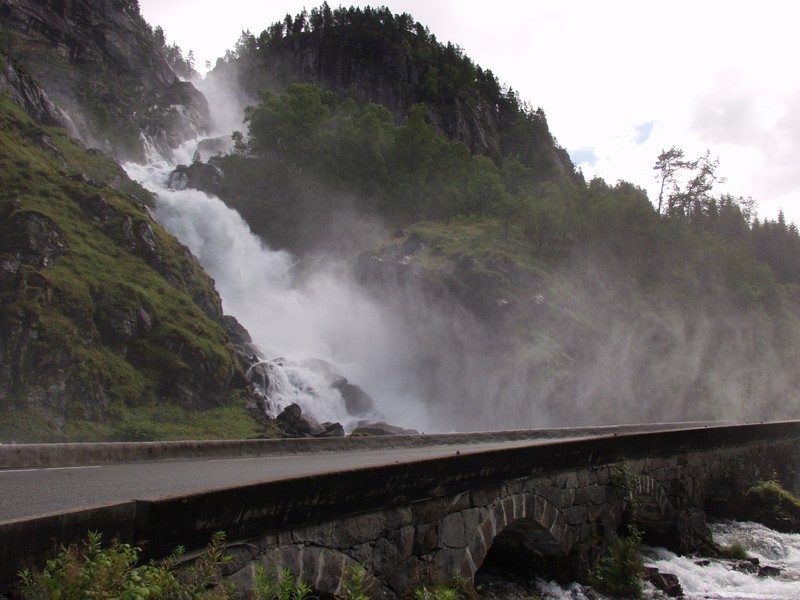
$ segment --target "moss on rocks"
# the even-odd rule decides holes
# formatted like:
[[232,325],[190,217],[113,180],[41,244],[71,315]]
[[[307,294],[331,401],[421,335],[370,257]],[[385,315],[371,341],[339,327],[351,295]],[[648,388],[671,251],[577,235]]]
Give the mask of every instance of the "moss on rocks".
[[7,99],[0,97],[0,366],[0,441],[34,441],[254,436],[258,429],[237,389],[244,389],[244,379],[222,321],[221,303],[212,282],[185,247],[167,233],[148,214],[149,195],[132,182],[112,160],[97,152],[82,149],[60,129],[38,126]]

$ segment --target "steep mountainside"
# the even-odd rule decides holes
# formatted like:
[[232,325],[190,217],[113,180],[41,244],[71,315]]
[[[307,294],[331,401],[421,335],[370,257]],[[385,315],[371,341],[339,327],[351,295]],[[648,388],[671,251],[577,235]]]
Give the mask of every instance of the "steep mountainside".
[[63,129],[34,122],[21,106],[45,123],[58,122],[59,114],[50,98],[17,63],[0,54],[0,220],[0,440],[151,439],[168,437],[247,436],[256,434],[256,423],[243,407],[250,394],[224,325],[220,301],[212,282],[188,251],[151,219],[147,204],[153,202],[148,192],[127,178],[122,169],[102,153],[80,147]]
[[138,2],[127,0],[0,0],[0,19],[8,52],[23,64],[28,72],[40,82],[59,107],[70,114],[66,119],[73,133],[90,145],[122,158],[143,158],[142,133],[164,150],[195,136],[207,126],[208,108],[205,98],[190,83],[179,81],[162,52],[158,50],[152,30],[138,13]]

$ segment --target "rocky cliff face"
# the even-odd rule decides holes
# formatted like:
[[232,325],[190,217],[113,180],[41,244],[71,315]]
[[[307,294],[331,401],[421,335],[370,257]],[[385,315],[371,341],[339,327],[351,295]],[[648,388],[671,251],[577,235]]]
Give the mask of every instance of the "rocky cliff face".
[[[261,78],[270,87],[280,87],[294,81],[312,82],[341,93],[351,93],[368,101],[383,105],[392,111],[398,122],[404,118],[412,104],[425,101],[423,91],[431,66],[416,59],[409,46],[396,44],[387,38],[370,38],[370,47],[355,49],[337,37],[326,36],[322,31],[296,38],[290,43],[277,43],[271,50],[268,61],[263,61]],[[487,102],[476,93],[469,97],[448,97],[440,107],[428,102],[428,118],[437,129],[452,139],[463,141],[476,152],[500,156],[503,150],[499,124]]]
[[[243,399],[249,393],[228,332],[236,324],[223,317],[221,303],[213,283],[186,248],[160,228],[148,212],[149,194],[128,178],[119,166],[100,152],[79,147],[61,128],[43,126],[62,122],[63,114],[20,64],[0,54],[0,210],[0,441],[87,439],[152,439],[166,424],[186,435],[204,435],[181,421],[190,413],[229,406],[238,389]],[[255,424],[240,404],[232,410],[253,428]],[[226,435],[220,428],[209,435]]]
[[414,24],[409,15],[392,15],[388,9],[339,8],[326,19],[319,12],[308,21],[300,14],[293,24],[275,24],[256,38],[242,35],[237,54],[219,62],[210,77],[255,99],[263,88],[280,94],[292,83],[313,83],[359,101],[376,103],[388,107],[400,124],[414,104],[424,104],[427,109],[427,119],[438,131],[451,139],[463,141],[476,153],[499,159],[508,154],[517,154],[544,179],[574,178],[576,174],[568,154],[554,142],[542,110],[531,111],[510,91],[502,90],[492,72],[482,70],[452,44],[442,45],[419,23]]
[[69,118],[55,104],[50,97],[38,84],[21,66],[18,62],[9,57],[0,55],[0,65],[2,69],[0,73],[0,93],[7,95],[15,104],[27,113],[40,124],[65,127]]
[[138,3],[121,0],[0,0],[0,19],[5,29],[11,32],[11,54],[41,83],[56,104],[69,112],[71,131],[90,146],[98,147],[120,158],[141,158],[143,154],[142,132],[164,151],[192,137],[208,125],[208,107],[204,97],[189,83],[178,80],[163,55],[155,48],[152,32],[138,12]]

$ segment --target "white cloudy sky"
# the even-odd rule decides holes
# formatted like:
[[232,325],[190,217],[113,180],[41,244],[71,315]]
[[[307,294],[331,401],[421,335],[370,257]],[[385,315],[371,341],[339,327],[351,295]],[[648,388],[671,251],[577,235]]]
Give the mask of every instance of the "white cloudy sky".
[[[800,33],[800,5],[788,0],[706,0],[656,2],[649,0],[493,0],[388,0],[384,2],[347,2],[342,5],[386,5],[395,13],[407,12],[428,27],[440,42],[456,43],[478,64],[493,71],[502,83],[513,87],[527,101],[546,110],[551,131],[588,178],[598,174],[611,183],[623,178],[654,192],[653,165],[661,149],[676,145],[693,158],[708,150],[721,161],[717,173],[727,179],[716,191],[757,199],[759,216],[775,218],[781,207],[789,220],[800,224]],[[186,52],[192,48],[199,64],[215,60],[233,46],[244,28],[256,34],[285,15],[322,4],[297,0],[140,0],[141,12],[150,24],[163,26],[169,42],[175,42]]]

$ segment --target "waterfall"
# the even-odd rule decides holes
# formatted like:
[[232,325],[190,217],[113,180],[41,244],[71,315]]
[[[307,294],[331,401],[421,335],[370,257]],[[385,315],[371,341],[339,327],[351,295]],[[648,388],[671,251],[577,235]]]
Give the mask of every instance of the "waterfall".
[[174,158],[164,158],[151,147],[146,164],[127,163],[124,168],[130,176],[156,195],[157,201],[154,216],[161,225],[188,247],[215,281],[226,314],[234,316],[250,333],[269,374],[268,414],[273,417],[292,402],[319,421],[338,421],[348,429],[355,421],[347,412],[340,392],[330,386],[331,378],[319,364],[330,365],[330,371],[347,378],[364,388],[375,400],[375,414],[359,416],[388,421],[400,426],[431,431],[421,402],[406,393],[389,374],[398,361],[395,342],[403,336],[386,311],[353,282],[347,266],[333,261],[324,262],[299,278],[295,277],[296,258],[287,252],[273,250],[252,233],[242,217],[217,197],[192,189],[174,190],[167,187],[168,178],[180,159],[187,163],[197,143],[174,150]]

